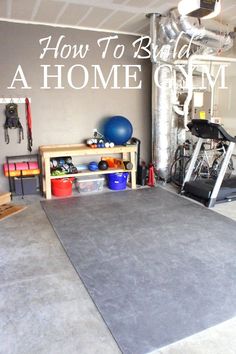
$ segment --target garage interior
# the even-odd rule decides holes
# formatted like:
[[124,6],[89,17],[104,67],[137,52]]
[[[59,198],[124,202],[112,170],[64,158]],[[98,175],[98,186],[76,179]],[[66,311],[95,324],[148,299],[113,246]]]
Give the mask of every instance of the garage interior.
[[1,167],[0,178],[0,354],[42,353],[119,354],[236,354],[236,281],[235,241],[236,227],[236,139],[234,88],[236,84],[236,48],[235,44],[236,6],[234,0],[148,0],[20,0],[0,0],[1,87],[0,102],[1,127],[0,154]]

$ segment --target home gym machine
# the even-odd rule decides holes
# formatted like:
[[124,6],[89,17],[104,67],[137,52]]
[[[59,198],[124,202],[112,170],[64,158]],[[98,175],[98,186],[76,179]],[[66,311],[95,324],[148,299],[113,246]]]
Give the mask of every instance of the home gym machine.
[[[213,207],[218,202],[222,202],[231,201],[236,198],[236,177],[223,180],[234,149],[236,141],[236,137],[229,135],[221,125],[207,121],[209,120],[194,119],[189,123],[187,125],[191,133],[191,134],[199,138],[192,156],[191,161],[182,186],[181,193],[193,199],[200,201],[209,208]],[[228,142],[229,144],[218,175],[216,180],[212,179],[190,180],[195,166],[203,143],[205,139],[211,139],[220,142]]]

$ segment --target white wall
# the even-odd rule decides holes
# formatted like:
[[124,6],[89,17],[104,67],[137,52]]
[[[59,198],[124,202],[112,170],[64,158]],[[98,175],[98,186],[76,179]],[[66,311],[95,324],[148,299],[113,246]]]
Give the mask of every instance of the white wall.
[[227,69],[226,84],[229,89],[219,89],[217,86],[216,93],[216,116],[221,117],[221,122],[229,133],[234,136],[236,135],[236,63],[230,65],[229,69]]

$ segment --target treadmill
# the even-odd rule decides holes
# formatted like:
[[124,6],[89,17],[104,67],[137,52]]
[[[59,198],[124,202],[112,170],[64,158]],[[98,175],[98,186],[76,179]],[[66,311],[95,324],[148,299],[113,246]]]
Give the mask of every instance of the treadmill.
[[[199,138],[193,154],[182,186],[181,193],[182,194],[199,201],[209,208],[213,207],[218,202],[224,202],[236,199],[236,177],[233,177],[223,180],[234,149],[236,141],[236,137],[229,135],[221,125],[206,120],[194,119],[187,125],[192,135],[193,135]],[[210,139],[221,142],[229,142],[228,148],[221,167],[220,171],[216,180],[210,179],[190,181],[200,151],[205,139]]]

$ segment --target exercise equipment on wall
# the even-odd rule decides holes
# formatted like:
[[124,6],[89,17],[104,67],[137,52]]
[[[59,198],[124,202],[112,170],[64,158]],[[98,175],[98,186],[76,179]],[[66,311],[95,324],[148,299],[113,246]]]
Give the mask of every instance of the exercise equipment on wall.
[[5,113],[6,119],[4,124],[5,138],[6,143],[9,144],[10,140],[8,129],[19,129],[19,144],[24,138],[24,136],[23,127],[20,121],[20,120],[18,113],[18,105],[13,101],[15,101],[19,104],[25,104],[26,117],[27,131],[27,136],[28,144],[27,148],[29,152],[32,152],[33,141],[32,136],[32,119],[30,103],[30,99],[28,98],[6,98],[2,97],[4,98],[0,98],[0,104],[6,104]]
[[26,108],[26,112],[27,130],[27,134],[28,144],[27,148],[29,152],[32,152],[33,141],[32,136],[32,120],[31,109],[30,102],[28,98],[26,98],[25,101]]
[[[236,199],[236,177],[224,179],[229,165],[236,141],[236,137],[229,135],[221,125],[204,120],[195,119],[187,125],[192,134],[193,135],[199,138],[193,154],[191,160],[190,164],[185,177],[181,193],[194,199],[196,199],[202,202],[209,207],[213,207],[218,202],[224,202]],[[198,180],[190,180],[200,151],[205,139],[212,139],[212,140],[224,143],[228,143],[228,147],[216,179],[214,178],[209,178]]]
[[19,129],[19,139],[18,141],[20,144],[22,139],[23,141],[24,137],[23,128],[20,121],[18,114],[18,107],[13,101],[6,105],[5,111],[6,119],[4,125],[5,141],[8,145],[10,141],[8,129]]

